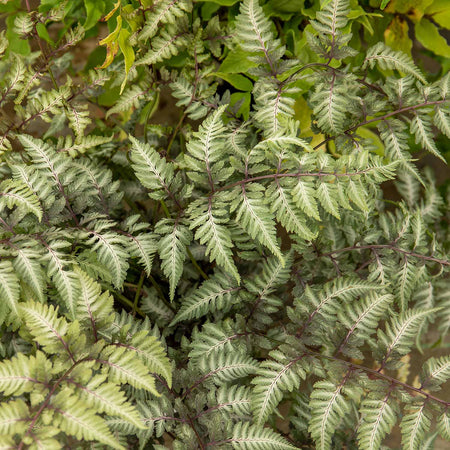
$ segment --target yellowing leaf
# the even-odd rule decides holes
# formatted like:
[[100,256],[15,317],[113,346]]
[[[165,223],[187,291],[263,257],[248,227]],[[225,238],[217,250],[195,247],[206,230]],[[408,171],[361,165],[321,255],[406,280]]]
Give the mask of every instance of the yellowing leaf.
[[108,21],[114,14],[120,6],[120,0],[119,0],[114,4],[114,8],[105,16],[103,20],[106,21]]
[[119,44],[118,39],[122,26],[122,19],[119,15],[117,18],[117,24],[115,30],[105,38],[98,43],[101,45],[106,45],[107,54],[104,63],[99,68],[103,69],[109,66],[113,62],[114,58],[117,53],[119,48]]
[[408,35],[409,28],[406,20],[400,16],[395,16],[384,33],[385,44],[393,49],[401,51],[409,55],[411,54],[412,42]]
[[393,13],[398,13],[405,14],[414,22],[420,21],[424,14],[427,8],[434,0],[391,0],[385,10],[386,12]]

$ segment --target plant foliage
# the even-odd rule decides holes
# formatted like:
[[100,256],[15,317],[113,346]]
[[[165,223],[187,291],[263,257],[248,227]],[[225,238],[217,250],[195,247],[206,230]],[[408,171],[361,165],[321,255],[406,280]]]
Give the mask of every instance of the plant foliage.
[[[431,448],[436,439],[450,441],[448,339],[450,303],[448,277],[448,197],[445,184],[438,185],[427,161],[435,167],[446,163],[450,130],[448,63],[436,57],[440,72],[426,77],[422,60],[389,45],[392,23],[381,39],[382,25],[408,13],[399,2],[369,3],[345,0],[298,2],[247,0],[41,1],[34,11],[15,0],[0,5],[6,28],[0,33],[0,188],[0,448],[62,448],[287,449],[315,447],[322,450],[348,448],[375,449],[393,446],[393,430],[399,425],[402,448]],[[436,56],[446,52],[435,24],[442,24],[449,8],[435,0],[428,9],[415,5],[415,34],[427,49],[437,41]],[[80,65],[76,53],[100,36],[106,36]],[[178,117],[162,125],[165,102]],[[434,23],[419,14],[430,12]]]

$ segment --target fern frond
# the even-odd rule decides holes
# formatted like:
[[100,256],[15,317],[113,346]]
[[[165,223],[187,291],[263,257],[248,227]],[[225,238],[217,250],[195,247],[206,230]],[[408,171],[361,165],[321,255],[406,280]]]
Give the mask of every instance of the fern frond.
[[316,14],[316,21],[312,21],[311,23],[314,28],[321,33],[328,34],[332,36],[336,36],[337,30],[344,28],[348,21],[347,16],[350,10],[349,0],[331,0],[324,5]]
[[54,149],[47,143],[40,140],[24,134],[19,134],[18,138],[31,158],[36,169],[41,169],[47,171],[57,184],[58,189],[62,191],[62,181],[68,169],[69,161],[62,153],[56,153]]
[[[104,412],[109,415],[121,417],[131,423],[137,428],[144,428],[138,412],[134,406],[128,401],[124,393],[120,390],[118,386],[112,383],[106,381],[106,375],[96,375],[85,385],[74,382],[72,382],[77,388],[78,397],[84,400],[88,406],[95,409],[99,414]],[[65,394],[70,396],[70,393]]]
[[79,440],[96,440],[114,449],[120,450],[124,450],[123,446],[119,444],[117,440],[109,429],[105,421],[98,415],[94,413],[92,409],[88,407],[85,401],[74,396],[68,397],[66,392],[62,391],[52,400],[52,407],[55,411],[54,420],[54,424],[59,426],[64,432],[75,437]]
[[188,228],[182,222],[165,219],[161,219],[157,224],[155,228],[155,233],[162,235],[158,245],[158,251],[162,262],[161,267],[165,275],[169,280],[170,286],[170,298],[173,299],[175,294],[175,290],[183,270],[183,264],[187,256],[186,247],[192,241],[192,235]]
[[[278,135],[283,128],[282,123],[282,119],[291,118],[294,114],[294,97],[298,92],[298,88],[288,85],[280,85],[272,79],[262,78],[256,82],[253,91],[255,98],[255,109],[254,120],[264,131],[264,135],[270,139]],[[282,134],[285,135],[284,129]]]
[[151,38],[156,34],[159,27],[164,24],[168,24],[175,25],[178,19],[184,16],[192,10],[192,0],[162,0],[153,5],[151,12],[147,15],[147,19],[143,28],[139,35],[139,40],[145,40]]
[[67,241],[53,241],[48,244],[46,244],[47,252],[44,256],[44,260],[47,261],[48,276],[50,276],[64,302],[67,309],[74,319],[79,290],[79,284],[75,273],[66,268],[71,266],[72,261],[61,249],[68,248],[71,244]]
[[239,422],[234,427],[232,437],[225,442],[230,442],[234,449],[257,450],[291,450],[297,448],[290,444],[281,436],[268,428],[264,428],[244,422]]
[[20,312],[30,333],[36,342],[43,346],[46,352],[51,353],[56,353],[67,352],[71,355],[68,342],[65,340],[69,330],[69,323],[62,317],[58,317],[58,308],[54,309],[53,305],[47,305],[34,302],[28,302],[20,304]]
[[208,358],[219,353],[222,354],[229,354],[236,352],[236,348],[232,345],[233,340],[241,335],[240,333],[233,328],[229,328],[227,323],[204,323],[201,333],[195,333],[192,340],[191,345],[192,349],[189,354],[190,358],[197,363],[198,360]]
[[118,345],[137,354],[147,368],[149,372],[161,375],[165,378],[169,387],[172,385],[172,368],[161,341],[154,336],[149,335],[147,330],[144,329],[133,334],[130,342]]
[[267,200],[270,206],[272,214],[276,214],[277,219],[284,227],[289,232],[293,232],[297,235],[308,241],[312,240],[317,236],[307,227],[306,220],[304,213],[300,210],[290,194],[290,189],[286,188],[283,181],[276,180],[266,191]]
[[18,400],[7,402],[9,403],[3,402],[0,406],[0,435],[12,436],[16,434],[22,434],[27,428],[30,417],[30,413],[27,404],[21,399],[16,399]]
[[188,117],[194,120],[199,120],[203,118],[207,115],[209,108],[200,101],[195,99],[198,95],[197,89],[194,92],[194,87],[191,82],[182,76],[178,76],[176,80],[169,85],[172,90],[172,96],[178,100],[176,104],[178,106],[184,106],[186,109],[186,113]]
[[[9,260],[0,261],[0,299],[1,303],[0,310],[0,322],[3,322],[8,314],[11,313],[12,321],[17,323],[19,319],[19,314],[18,305],[20,294],[19,280],[14,270],[13,264]],[[7,311],[5,313],[5,305]]]
[[251,381],[255,386],[252,391],[252,408],[257,426],[262,426],[283,398],[283,393],[287,391],[291,392],[299,387],[301,380],[305,378],[306,374],[301,364],[303,356],[289,360],[283,352],[278,350],[275,350],[269,353],[271,359],[264,360],[256,372],[256,377]]
[[216,311],[226,309],[233,304],[239,301],[239,288],[225,275],[217,270],[212,277],[202,283],[202,285],[184,299],[181,307],[172,321],[170,327],[182,321],[195,319]]
[[431,412],[427,407],[427,402],[423,402],[403,417],[401,424],[402,438],[402,449],[417,450],[422,449],[423,442],[425,439],[430,428],[432,416]]
[[160,200],[164,198],[169,194],[170,196],[169,186],[173,179],[174,175],[173,163],[168,163],[165,159],[160,157],[156,150],[146,143],[142,143],[133,137],[129,136],[130,141],[132,142],[133,146],[130,156],[132,162],[132,166],[135,171],[136,175],[143,185],[151,191],[150,196],[156,200]]
[[[224,158],[225,136],[224,132],[225,128],[222,121],[222,115],[225,108],[225,104],[213,112],[201,125],[198,132],[194,132],[192,140],[186,145],[190,156],[185,156],[188,167],[197,172],[206,173],[205,182],[205,187],[209,188],[214,192],[214,179],[219,177],[223,179],[224,168],[217,163]],[[196,177],[195,181],[200,182],[201,180]],[[192,178],[193,174],[187,174]],[[217,169],[221,169],[219,173]]]
[[207,358],[202,358],[199,362],[199,368],[204,377],[210,377],[219,385],[247,376],[250,374],[255,373],[258,367],[256,360],[244,354],[240,353],[223,354],[221,353],[213,353]]
[[425,387],[426,389],[435,390],[440,389],[440,385],[446,382],[450,377],[450,356],[443,356],[438,358],[434,357],[428,359],[423,366],[422,371],[420,377],[422,383],[422,387]]
[[35,356],[26,356],[21,353],[9,360],[7,360],[0,362],[0,390],[5,396],[9,396],[13,395],[18,396],[33,390],[35,383],[42,383],[45,381],[35,378],[36,369],[40,365],[45,365],[46,361],[46,357],[43,353],[38,351]]
[[413,290],[417,283],[418,279],[418,268],[410,259],[405,259],[404,263],[400,268],[397,274],[396,279],[395,291],[399,302],[401,311],[406,310],[409,300]]
[[[230,417],[235,414],[242,416],[250,416],[250,406],[251,402],[250,395],[250,389],[245,386],[232,385],[230,386],[219,387],[217,390],[216,397],[217,404],[216,404],[210,408],[210,412],[217,411],[223,415]],[[203,412],[204,415],[208,410]]]
[[[27,108],[23,111],[24,115],[23,120],[30,121],[40,116],[44,120],[48,120],[48,114],[51,113],[56,115],[60,113],[60,109],[67,101],[71,94],[70,88],[67,86],[61,86],[57,89],[48,91],[44,90],[35,96],[28,99]],[[19,102],[25,91],[22,92],[14,101]]]
[[153,39],[151,43],[152,47],[146,54],[136,61],[135,65],[153,65],[178,54],[180,50],[186,46],[188,42],[183,32],[178,30],[171,26],[166,29],[163,29],[160,34]]
[[52,193],[52,188],[51,183],[48,183],[48,177],[43,176],[42,172],[36,171],[30,166],[17,164],[10,166],[14,180],[27,186],[31,192],[32,192],[39,198],[39,207],[41,210],[49,208],[55,200],[55,196]]
[[[128,250],[128,241],[127,237],[108,230],[107,228],[103,231],[101,226],[98,228],[102,231],[90,230],[89,232],[92,236],[86,243],[91,246],[91,251],[96,252],[99,262],[105,265],[110,270],[113,282],[116,287],[120,288],[125,280],[127,271],[129,266],[128,260],[129,256]],[[96,225],[100,225],[99,220]]]
[[113,297],[107,292],[101,293],[101,286],[80,269],[76,268],[75,272],[78,276],[80,287],[80,297],[78,301],[76,316],[80,323],[92,329],[94,336],[97,336],[97,329],[108,328],[114,319],[113,304]]
[[316,196],[319,201],[321,205],[328,213],[332,215],[338,219],[340,219],[339,205],[337,200],[338,196],[338,191],[336,186],[330,183],[324,181],[320,183],[316,192]]
[[311,435],[315,442],[318,449],[327,450],[331,448],[331,443],[332,437],[338,426],[341,419],[350,411],[350,403],[344,398],[342,390],[343,388],[343,383],[336,385],[328,381],[323,380],[315,383],[310,398],[311,418],[309,428]]
[[398,413],[398,408],[396,403],[392,401],[389,395],[382,399],[372,399],[368,398],[363,401],[360,408],[360,412],[362,415],[362,422],[358,429],[358,441],[362,448],[373,450],[379,449],[384,438],[392,429],[397,421]]
[[129,238],[130,243],[132,244],[130,248],[130,255],[136,257],[139,261],[141,265],[145,268],[146,274],[150,276],[153,263],[154,256],[157,250],[157,244],[155,240],[155,235],[148,233],[141,233],[137,235],[130,235]]
[[388,358],[392,356],[393,352],[397,355],[402,355],[407,354],[414,343],[417,331],[422,325],[424,320],[435,312],[439,311],[441,308],[434,308],[432,309],[423,310],[415,309],[410,309],[404,312],[397,317],[394,317],[386,324],[386,331],[378,330],[378,336],[380,348],[384,350],[385,357],[383,361],[386,362]]
[[349,87],[343,83],[333,74],[332,78],[323,84],[319,84],[315,92],[311,97],[310,101],[313,106],[314,113],[318,120],[318,125],[325,133],[334,134],[342,133],[346,128],[346,113],[348,112],[349,100]]
[[160,395],[155,387],[155,380],[149,373],[149,371],[139,357],[133,352],[127,351],[126,347],[116,346],[109,346],[102,350],[99,361],[108,371],[108,378],[113,382],[123,384],[127,383],[139,389],[144,389],[156,396]]
[[448,112],[448,108],[444,109],[445,107],[441,105],[436,105],[434,109],[435,113],[433,117],[433,122],[439,130],[449,138],[450,138],[450,115]]
[[[284,51],[279,41],[274,38],[270,23],[264,14],[263,10],[258,0],[245,0],[240,7],[240,13],[237,17],[236,22],[236,29],[237,37],[243,49],[248,53],[262,54],[263,62],[269,65],[273,75],[275,72],[275,62],[283,55]],[[260,56],[255,60],[260,62]],[[253,56],[248,59],[255,59]]]
[[318,206],[316,199],[316,190],[314,184],[311,180],[306,180],[306,177],[299,177],[295,185],[291,191],[291,195],[297,206],[302,209],[305,214],[319,221],[320,221]]
[[42,220],[43,212],[38,198],[34,192],[30,190],[28,186],[24,185],[19,181],[7,180],[0,184],[0,211],[2,211],[5,206],[11,209],[15,206],[22,210],[24,214],[31,213],[35,215],[40,222]]
[[148,316],[151,320],[159,326],[167,326],[174,317],[174,313],[172,309],[167,305],[156,291],[155,288],[151,289],[144,287],[144,296],[141,300],[141,308]]
[[410,132],[415,134],[416,139],[416,143],[419,143],[425,147],[426,149],[437,157],[445,161],[445,160],[438,150],[434,141],[433,133],[431,127],[432,126],[431,119],[427,115],[423,114],[416,113],[411,122]]
[[189,209],[189,216],[191,222],[190,229],[197,228],[194,236],[202,245],[206,245],[206,254],[210,256],[211,261],[215,260],[222,269],[228,272],[235,278],[238,283],[240,282],[240,277],[233,260],[233,254],[232,250],[233,246],[229,229],[223,224],[228,222],[227,218],[229,214],[225,204],[219,201],[212,199],[205,199],[193,203]]
[[349,330],[339,349],[343,349],[350,339],[355,340],[366,339],[376,331],[380,320],[386,313],[389,306],[393,300],[393,296],[389,294],[383,294],[373,293],[358,301],[348,302],[344,305],[344,308],[338,311],[338,320]]
[[113,114],[115,114],[128,111],[132,108],[138,108],[142,101],[155,94],[149,92],[150,88],[148,84],[144,82],[139,84],[132,85],[125,89],[124,91],[116,102],[113,107],[109,108],[107,112],[105,117],[107,118]]
[[232,211],[236,210],[236,222],[245,228],[248,234],[265,246],[276,256],[283,262],[283,258],[276,239],[276,232],[274,220],[270,211],[264,202],[262,195],[263,187],[254,183],[250,186],[246,187],[242,187],[242,197],[238,196],[232,207]]
[[309,314],[311,321],[316,314],[320,314],[325,320],[334,320],[335,316],[341,307],[341,300],[348,303],[357,296],[363,295],[381,289],[380,285],[362,280],[351,278],[345,278],[343,277],[326,283],[318,290],[314,290],[307,286],[304,293],[296,302],[296,306],[300,311]]
[[444,412],[437,420],[437,424],[436,427],[439,433],[444,439],[449,440],[450,440],[450,415],[448,412]]
[[13,60],[9,69],[4,79],[4,82],[6,90],[1,94],[6,99],[10,95],[21,88],[21,83],[25,78],[26,72],[26,68],[22,59],[19,55],[13,55]]
[[384,70],[391,69],[395,69],[407,74],[413,75],[416,78],[423,83],[426,84],[426,80],[420,71],[415,65],[411,58],[406,55],[406,54],[399,51],[395,51],[388,47],[384,43],[380,42],[369,48],[367,51],[366,57],[364,61],[363,68],[368,66],[372,68],[377,64]]
[[83,105],[79,104],[75,106],[69,102],[65,112],[69,122],[69,125],[73,131],[76,137],[76,141],[81,141],[84,136],[84,132],[87,126],[91,123],[90,114],[87,105]]

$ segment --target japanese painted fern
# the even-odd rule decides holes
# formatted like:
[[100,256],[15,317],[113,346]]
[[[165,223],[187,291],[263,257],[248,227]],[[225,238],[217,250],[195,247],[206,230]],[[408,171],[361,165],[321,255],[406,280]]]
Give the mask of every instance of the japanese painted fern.
[[[258,0],[246,0],[231,8],[185,0],[125,1],[115,2],[42,2],[37,11],[21,12],[15,1],[4,8],[9,29],[0,35],[0,102],[3,114],[0,123],[0,353],[0,447],[6,449],[112,448],[237,449],[350,448],[373,449],[394,445],[389,438],[395,425],[400,424],[403,449],[431,448],[435,439],[450,440],[450,398],[437,392],[450,376],[450,356],[442,352],[450,326],[448,227],[443,215],[447,204],[429,169],[419,169],[409,148],[423,149],[444,160],[436,132],[450,137],[450,75],[429,82],[408,56],[379,43],[364,49],[351,47],[355,16],[348,0],[324,1],[313,19],[300,29],[311,60],[297,59],[277,18],[277,28]],[[108,48],[105,62],[96,61],[81,71],[72,60],[76,46],[85,38],[80,21],[90,30],[104,14],[112,33],[101,42]],[[172,126],[156,125],[160,101],[170,91],[181,114]],[[393,179],[398,193],[388,198],[381,185]],[[52,24],[71,31],[56,35]],[[419,354],[426,360],[421,366],[412,364]]]

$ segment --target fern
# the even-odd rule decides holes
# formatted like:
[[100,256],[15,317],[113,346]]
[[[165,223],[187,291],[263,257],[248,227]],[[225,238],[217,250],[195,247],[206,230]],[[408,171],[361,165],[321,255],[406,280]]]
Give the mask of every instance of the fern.
[[327,449],[331,447],[331,438],[342,417],[349,412],[349,405],[343,395],[343,383],[336,385],[327,381],[320,381],[314,384],[314,389],[311,395],[310,407],[311,409],[311,418],[309,430],[318,448],[323,449]]
[[234,296],[238,295],[239,288],[225,275],[217,271],[214,276],[203,282],[202,285],[186,298],[177,314],[171,323],[173,325],[184,320],[190,320],[201,317],[207,313],[223,309],[229,309],[237,300]]
[[305,378],[305,373],[301,363],[302,356],[286,361],[285,354],[280,351],[274,351],[269,355],[274,359],[264,361],[258,370],[257,375],[253,380],[255,387],[253,391],[252,404],[255,416],[255,421],[257,425],[262,425],[273,411],[282,398],[283,391],[292,391],[299,386],[301,379]]
[[367,399],[362,402],[361,407],[361,412],[363,415],[363,421],[358,430],[358,439],[361,446],[369,449],[380,448],[383,439],[392,429],[396,422],[398,413],[395,404],[390,401],[390,396],[388,395],[382,399]]
[[[448,384],[450,369],[446,340],[450,327],[448,275],[448,184],[435,158],[448,159],[450,77],[439,58],[431,74],[422,73],[417,62],[446,50],[429,44],[444,20],[434,4],[414,15],[415,30],[404,27],[411,15],[396,2],[376,12],[364,2],[343,0],[288,2],[250,0],[101,2],[88,0],[71,2],[1,2],[0,67],[0,327],[0,448],[101,448],[247,449],[340,448],[381,449],[398,445],[410,449],[432,449],[450,441]],[[91,45],[104,29],[105,58]],[[410,57],[408,46],[414,32],[421,44]]]
[[262,430],[258,427],[250,425],[247,423],[242,423],[235,426],[233,432],[232,437],[226,440],[232,444],[234,448],[244,448],[248,450],[258,449],[259,450],[274,449],[278,450],[291,449],[295,448],[279,435],[269,429],[264,429]]
[[423,83],[426,83],[425,79],[419,70],[408,56],[400,52],[394,51],[379,42],[378,44],[369,49],[368,49],[364,64],[372,67],[377,63],[381,69],[396,69],[407,74],[411,74]]

